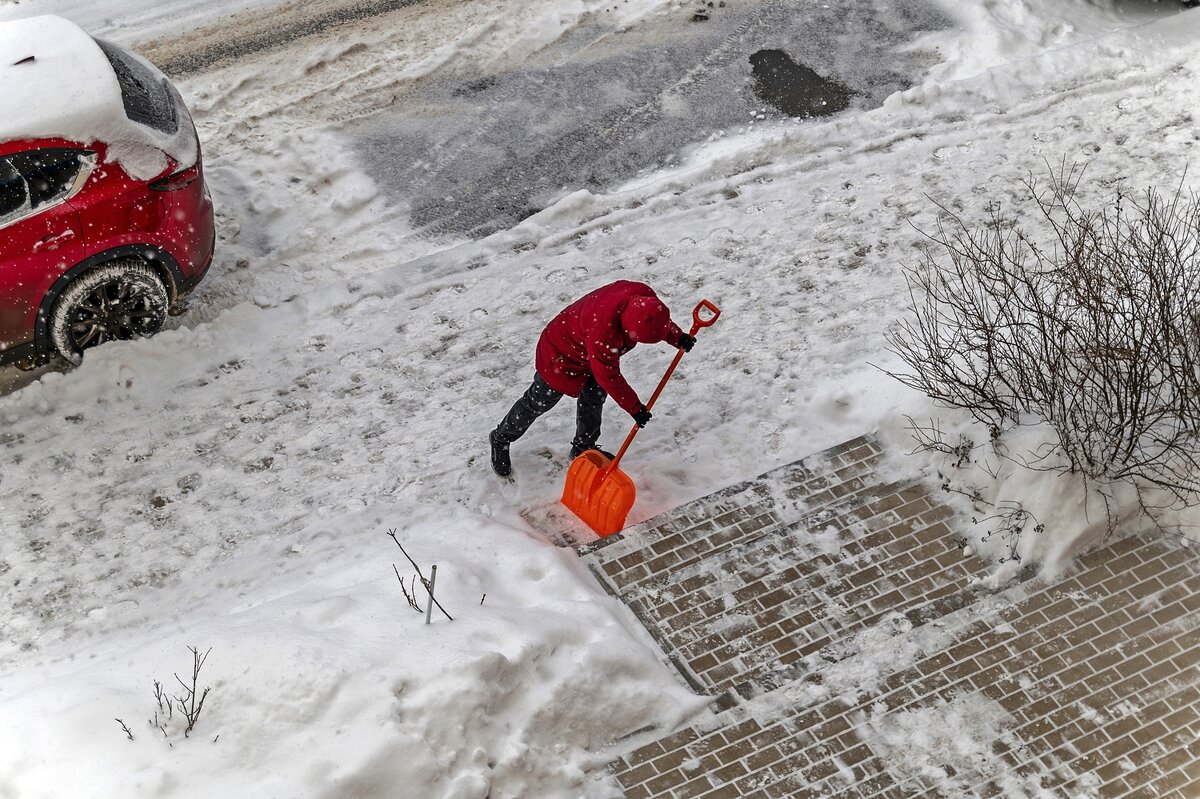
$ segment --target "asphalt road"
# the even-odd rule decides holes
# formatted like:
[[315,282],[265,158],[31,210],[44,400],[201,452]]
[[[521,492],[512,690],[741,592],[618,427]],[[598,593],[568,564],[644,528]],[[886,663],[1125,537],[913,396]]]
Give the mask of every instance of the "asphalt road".
[[412,224],[431,235],[479,237],[511,226],[565,194],[580,189],[602,191],[647,171],[677,164],[689,147],[756,123],[879,105],[889,94],[915,84],[936,59],[935,53],[905,47],[920,33],[949,27],[950,21],[927,0],[898,0],[888,3],[820,3],[809,0],[730,1],[699,16],[690,8],[647,20],[625,31],[595,23],[578,28],[516,69],[490,74],[436,73],[412,85],[389,107],[347,127],[364,166],[395,202],[408,207]]
[[[643,172],[675,165],[691,146],[758,123],[875,106],[891,93],[914,84],[938,59],[936,53],[910,46],[919,34],[949,27],[951,22],[932,0],[844,3],[813,0],[720,0],[670,9],[626,28],[600,13],[527,59],[495,71],[473,71],[460,60],[417,79],[400,81],[373,93],[352,78],[327,93],[363,97],[354,109],[320,97],[320,86],[307,93],[310,115],[328,114],[325,123],[349,137],[363,167],[422,234],[432,238],[478,237],[507,228],[574,189],[606,190]],[[451,18],[451,0],[313,0],[242,12],[178,38],[140,43],[138,48],[172,77],[225,65],[251,62],[260,54],[291,46],[300,51],[307,39],[355,41],[354,25],[406,26],[411,15],[394,13],[412,6],[429,16]],[[379,58],[370,71],[393,69],[385,54],[370,52]],[[457,33],[450,22],[441,39],[449,44]],[[486,14],[511,14],[499,5]]]

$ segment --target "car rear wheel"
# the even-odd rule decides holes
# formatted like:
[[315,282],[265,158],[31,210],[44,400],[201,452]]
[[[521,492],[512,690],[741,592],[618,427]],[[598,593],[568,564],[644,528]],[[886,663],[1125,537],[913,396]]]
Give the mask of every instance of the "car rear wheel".
[[125,340],[152,335],[160,330],[168,313],[169,301],[165,286],[152,269],[139,260],[123,260],[109,263],[87,272],[69,285],[55,304],[50,321],[51,340],[56,350],[67,360],[76,364],[81,363],[83,350],[113,340]]

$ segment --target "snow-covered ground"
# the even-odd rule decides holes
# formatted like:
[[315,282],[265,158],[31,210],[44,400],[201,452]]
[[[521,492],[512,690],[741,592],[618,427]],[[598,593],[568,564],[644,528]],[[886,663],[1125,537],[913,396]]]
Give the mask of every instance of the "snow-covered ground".
[[[214,0],[122,0],[118,2],[95,2],[91,0],[1,0],[0,5],[0,20],[18,19],[39,14],[55,14],[72,20],[96,35],[126,37],[132,34],[140,36],[150,33],[166,35],[173,33],[177,35],[200,24],[209,24],[231,13],[231,4]],[[239,0],[235,8],[240,11],[270,6],[273,0]]]
[[[655,285],[682,323],[701,297],[722,306],[721,322],[701,335],[623,464],[640,488],[633,522],[876,427],[904,446],[903,415],[933,412],[875,368],[891,364],[882,336],[904,308],[904,276],[936,202],[976,218],[995,200],[1013,208],[1022,176],[1064,159],[1089,165],[1082,201],[1099,203],[1119,186],[1176,185],[1195,145],[1200,12],[1180,14],[1173,4],[1030,0],[972,0],[946,4],[959,26],[913,43],[942,57],[920,85],[888,96],[881,107],[803,123],[755,118],[680,155],[678,163],[599,194],[578,189],[512,228],[475,241],[422,235],[372,177],[342,119],[379,104],[394,81],[465,61],[502,71],[602,11],[599,3],[538,0],[513,11],[474,2],[422,4],[178,82],[196,114],[222,227],[217,264],[186,317],[155,339],[103,347],[71,373],[51,373],[0,400],[0,577],[10,602],[0,614],[0,796],[609,797],[616,788],[588,770],[704,708],[671,675],[634,619],[521,515],[558,500],[573,421],[566,402],[513,447],[516,482],[498,482],[487,465],[485,436],[532,376],[532,346],[545,320],[584,291],[620,277]],[[210,653],[199,682],[213,687],[194,732],[185,740],[178,717],[155,729],[154,680],[178,694],[195,646]],[[59,0],[0,3],[0,19],[59,9],[120,39],[124,13],[139,36],[157,5],[126,0],[107,9]],[[390,529],[427,574],[436,563],[438,595],[454,622],[435,613],[432,626],[406,605],[393,565],[407,582],[413,570],[387,533]],[[1052,568],[1086,527],[1066,510],[1042,519],[1054,536],[1027,545]],[[634,387],[647,392],[671,353],[644,346],[624,359]],[[629,3],[614,28],[687,12],[687,4],[644,0]],[[604,442],[615,443],[628,421],[610,406]],[[213,23],[228,9],[192,2],[191,12]],[[160,17],[154,35],[197,20]]]

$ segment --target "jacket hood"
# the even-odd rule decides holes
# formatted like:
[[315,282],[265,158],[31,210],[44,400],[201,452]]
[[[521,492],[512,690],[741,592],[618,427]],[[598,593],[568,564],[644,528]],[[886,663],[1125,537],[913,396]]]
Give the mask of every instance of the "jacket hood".
[[669,310],[661,301],[654,297],[636,297],[630,301],[621,314],[622,327],[632,340],[638,343],[656,343],[664,340],[670,320]]

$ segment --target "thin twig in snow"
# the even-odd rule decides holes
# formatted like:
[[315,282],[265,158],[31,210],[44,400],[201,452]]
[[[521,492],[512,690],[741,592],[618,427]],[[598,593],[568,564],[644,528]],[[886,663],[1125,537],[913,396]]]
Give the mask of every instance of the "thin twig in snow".
[[[423,574],[419,566],[408,554],[398,539],[395,528],[388,530],[388,536],[391,537],[416,571],[428,593],[430,589],[430,584]],[[445,615],[447,619],[453,621],[453,618],[430,592],[430,599],[437,608]]]
[[417,612],[423,612],[415,600],[415,583],[416,577],[413,578],[413,591],[410,593],[404,582],[403,578],[399,574],[397,567],[393,563],[393,568],[400,584],[403,594],[409,606]]

